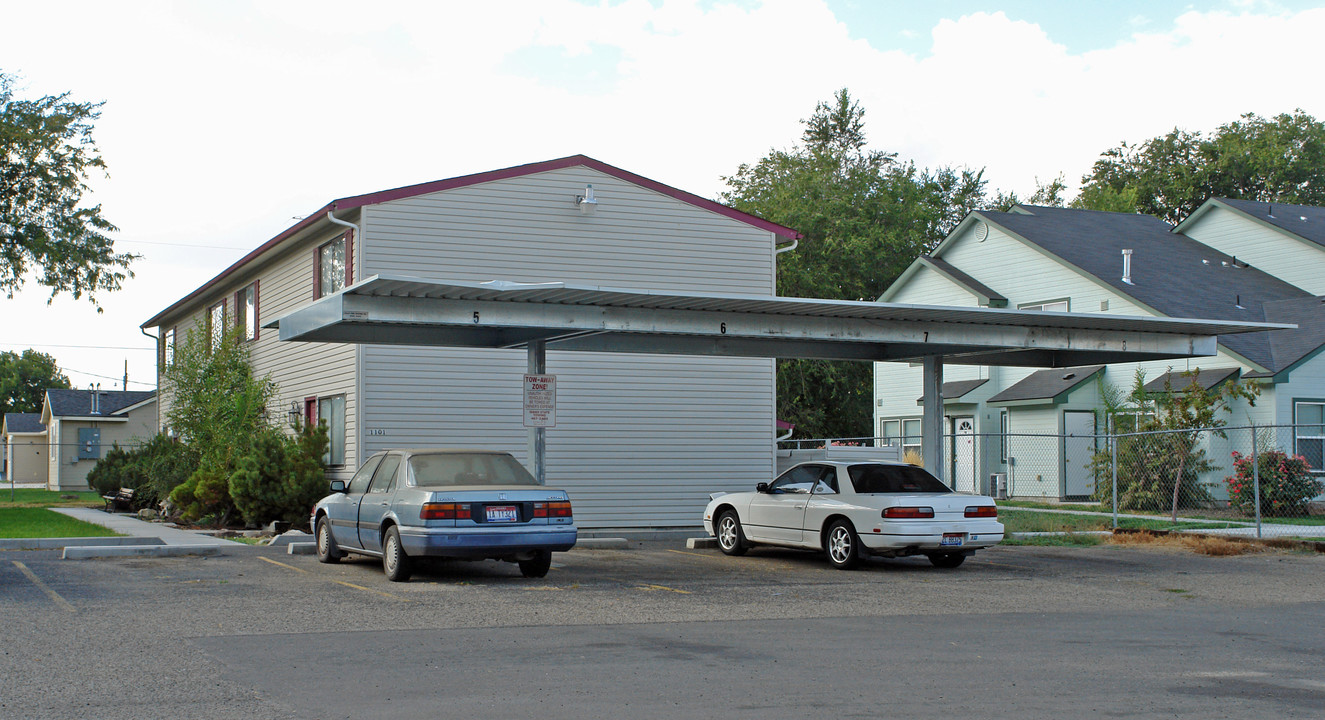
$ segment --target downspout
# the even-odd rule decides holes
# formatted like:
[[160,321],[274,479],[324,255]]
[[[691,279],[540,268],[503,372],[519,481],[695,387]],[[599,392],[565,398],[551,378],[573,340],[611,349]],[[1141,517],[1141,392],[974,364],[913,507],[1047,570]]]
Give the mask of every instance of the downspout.
[[798,246],[799,238],[794,238],[791,244],[784,247],[775,249],[775,255],[779,254],[793,250]]
[[327,211],[327,219],[334,224],[353,229],[355,232],[355,237],[357,238],[361,235],[359,226],[349,222],[338,219],[333,215],[333,211]]

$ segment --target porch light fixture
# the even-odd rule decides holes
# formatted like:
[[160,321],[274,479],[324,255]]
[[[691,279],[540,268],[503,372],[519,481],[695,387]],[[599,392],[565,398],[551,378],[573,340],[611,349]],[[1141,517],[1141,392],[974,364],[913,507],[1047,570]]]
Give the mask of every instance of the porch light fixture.
[[290,425],[297,428],[301,413],[297,401],[291,401],[290,408],[288,411]]
[[597,205],[592,185],[588,184],[583,195],[577,195],[575,199],[575,203],[579,208],[582,214],[587,215],[591,215],[595,213]]

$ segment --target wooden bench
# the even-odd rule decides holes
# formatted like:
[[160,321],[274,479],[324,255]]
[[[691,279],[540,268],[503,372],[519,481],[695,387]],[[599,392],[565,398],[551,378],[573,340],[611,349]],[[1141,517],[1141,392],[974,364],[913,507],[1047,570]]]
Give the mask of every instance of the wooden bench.
[[120,488],[115,495],[104,495],[102,496],[106,503],[104,510],[109,511],[117,509],[132,510],[132,501],[135,491],[133,488]]

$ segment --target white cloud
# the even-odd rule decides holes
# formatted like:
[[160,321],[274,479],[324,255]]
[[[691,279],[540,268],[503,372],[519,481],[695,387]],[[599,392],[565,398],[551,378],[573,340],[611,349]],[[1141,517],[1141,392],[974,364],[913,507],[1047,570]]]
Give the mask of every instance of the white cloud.
[[[1325,34],[1325,11],[1187,12],[1174,19],[1153,18],[1111,47],[1073,54],[1036,24],[985,12],[944,20],[930,29],[931,49],[921,56],[870,46],[819,2],[772,1],[752,6],[679,0],[585,4],[564,0],[492,3],[336,2],[269,3],[30,3],[7,6],[6,24],[34,30],[8,34],[0,49],[0,69],[22,73],[31,94],[70,91],[78,98],[108,100],[96,134],[114,177],[96,183],[96,197],[125,239],[251,248],[335,197],[583,152],[694,193],[717,195],[722,176],[800,138],[799,120],[839,87],[849,87],[867,109],[867,128],[875,145],[926,165],[984,166],[993,186],[1025,192],[1061,172],[1073,184],[1101,151],[1123,140],[1142,140],[1177,126],[1205,130],[1250,111],[1268,115],[1300,108],[1325,117],[1325,89],[1301,78],[1318,64],[1315,40]],[[125,291],[104,296],[105,315],[63,298],[47,308],[42,288],[30,284],[19,298],[3,302],[4,342],[121,345],[147,343],[135,326],[225,267],[243,251],[189,250],[163,245],[125,245],[148,255]],[[120,375],[120,353],[65,354],[58,356],[71,367]],[[151,376],[150,352],[130,370],[133,377]]]

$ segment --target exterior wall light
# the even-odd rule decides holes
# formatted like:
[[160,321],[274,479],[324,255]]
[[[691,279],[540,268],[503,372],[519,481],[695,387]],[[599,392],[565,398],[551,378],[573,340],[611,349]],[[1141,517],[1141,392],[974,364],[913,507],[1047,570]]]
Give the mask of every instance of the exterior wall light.
[[583,195],[576,196],[575,203],[579,208],[582,214],[587,215],[591,215],[595,213],[597,206],[597,202],[594,196],[594,191],[592,185],[588,184]]

